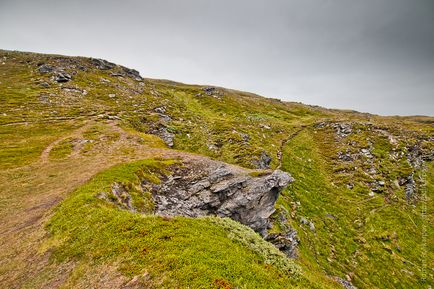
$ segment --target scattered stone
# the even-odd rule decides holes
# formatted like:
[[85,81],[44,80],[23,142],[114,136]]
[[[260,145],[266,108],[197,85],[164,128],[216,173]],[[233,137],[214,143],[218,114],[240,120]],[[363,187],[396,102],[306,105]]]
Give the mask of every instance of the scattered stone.
[[344,288],[349,289],[359,289],[353,285],[352,284],[351,282],[342,278],[338,277],[334,277],[333,279],[335,280],[343,286]]
[[270,130],[273,129],[269,126],[265,124],[259,124],[260,127],[266,129],[266,130]]
[[216,89],[215,87],[205,87],[204,89],[203,87],[203,92],[204,90],[207,95],[212,95],[213,93]]
[[368,196],[372,197],[376,195],[375,194],[373,191],[370,191],[368,194]]
[[165,114],[161,114],[160,112],[159,116],[160,120],[164,123],[168,123],[172,121],[172,119],[169,115]]
[[166,144],[168,146],[171,148],[175,145],[174,144],[175,134],[172,133],[168,131],[167,127],[163,126],[160,126],[159,128],[154,134],[158,135]]
[[379,181],[376,180],[370,183],[369,184],[369,185],[371,189],[371,191],[376,192],[376,193],[383,192],[384,190],[385,182],[381,180]]
[[337,217],[331,214],[328,213],[324,215],[327,216],[325,217],[335,220],[337,219]]
[[309,226],[310,229],[313,233],[315,231],[315,227],[312,221],[311,223],[310,221]]
[[115,64],[102,59],[91,58],[91,61],[98,69],[103,70],[109,70],[115,67]]
[[250,138],[250,135],[249,134],[240,132],[239,134],[241,137],[244,143],[245,141],[246,143],[249,142]]
[[105,199],[117,205],[119,208],[131,211],[132,212],[136,212],[136,210],[132,204],[132,200],[131,196],[124,186],[120,183],[116,182],[112,184],[111,193],[101,193],[97,196],[98,198]]
[[371,167],[368,171],[368,174],[373,175],[374,175],[378,172],[377,171],[375,167]]
[[352,133],[352,125],[348,123],[332,123],[331,125],[336,131],[337,136],[341,138],[347,137],[348,135]]
[[271,156],[268,155],[267,152],[263,151],[260,156],[258,160],[253,161],[254,166],[258,169],[268,169],[270,168],[270,164],[272,160]]
[[136,80],[137,81],[142,81],[144,80],[141,76],[139,72],[136,70],[124,67],[123,69],[127,76],[128,76]]
[[213,87],[204,87],[203,90],[204,91],[206,95],[211,96],[213,96],[215,98],[220,99],[223,94],[221,91],[217,90],[217,88]]
[[268,234],[265,238],[265,240],[271,243],[277,248],[284,253],[290,258],[297,258],[298,256],[297,247],[298,249],[299,240],[297,235],[297,231],[291,228],[287,228],[284,233],[276,233]]
[[45,82],[43,82],[39,84],[41,87],[45,88],[49,88],[50,87],[49,83]]
[[219,148],[214,144],[210,143],[212,144],[207,144],[208,149],[215,152],[218,151]]
[[340,151],[338,153],[338,159],[342,160],[343,161],[353,161],[354,159],[352,155],[348,152],[344,153]]
[[409,201],[414,198],[415,191],[416,187],[416,184],[414,180],[413,174],[407,177],[407,179],[405,189],[405,196],[407,200],[408,201]]
[[62,89],[63,90],[69,92],[84,94],[86,93],[84,92],[88,93],[84,90],[82,90],[78,88],[74,87],[67,87],[63,86]]
[[362,149],[361,150],[361,154],[368,158],[373,158],[373,156],[370,151],[370,150],[364,148]]
[[297,231],[290,226],[288,222],[287,216],[289,213],[284,207],[280,207],[281,209],[277,217],[273,222],[278,222],[281,232],[268,234],[264,239],[268,241],[281,251],[291,258],[298,258],[298,252],[297,248],[300,241],[297,235]]
[[71,75],[65,72],[58,72],[56,76],[54,78],[55,81],[59,83],[65,83],[71,80],[72,79]]
[[310,226],[309,227],[309,229],[313,232],[315,231],[315,227],[313,223],[314,222],[309,221],[305,218],[304,217],[300,217],[300,222],[304,225]]
[[51,66],[46,64],[42,64],[44,65],[41,65],[38,69],[39,72],[44,74],[46,73],[50,73],[54,71],[54,68]]
[[300,217],[300,222],[305,225],[308,225],[309,223],[309,222],[306,218],[302,217]]
[[158,107],[153,110],[157,113],[163,114],[166,113],[166,107],[164,106],[160,107]]

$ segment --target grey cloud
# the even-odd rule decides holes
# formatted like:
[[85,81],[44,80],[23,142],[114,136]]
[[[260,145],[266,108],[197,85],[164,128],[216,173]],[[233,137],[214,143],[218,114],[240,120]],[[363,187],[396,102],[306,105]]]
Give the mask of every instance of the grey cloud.
[[346,108],[382,114],[417,114],[434,115],[434,4],[433,0],[286,0],[237,0],[182,0],[148,0],[100,1],[0,0],[0,47],[6,49],[101,57],[138,69],[146,77],[163,78],[192,83],[212,84],[255,92],[267,96],[337,108]]

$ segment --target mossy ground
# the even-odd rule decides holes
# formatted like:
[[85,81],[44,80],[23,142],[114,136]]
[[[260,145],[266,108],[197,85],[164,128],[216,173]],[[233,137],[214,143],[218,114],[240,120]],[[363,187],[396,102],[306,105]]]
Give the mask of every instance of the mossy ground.
[[[335,288],[340,286],[329,277],[351,278],[353,283],[360,288],[425,288],[433,285],[433,216],[434,168],[431,162],[426,162],[426,169],[414,173],[418,188],[416,200],[409,202],[405,199],[403,187],[395,184],[398,178],[407,176],[413,170],[404,157],[409,147],[417,143],[427,151],[432,150],[433,120],[428,117],[381,117],[353,112],[332,110],[263,98],[252,94],[220,88],[215,95],[205,94],[204,87],[150,79],[139,81],[126,77],[114,77],[109,70],[98,70],[87,58],[74,58],[2,51],[0,55],[0,225],[2,229],[0,259],[0,283],[5,288],[34,287],[90,287],[102,280],[122,280],[121,285],[134,275],[140,275],[139,281],[161,288],[181,287],[228,288],[239,286],[265,288]],[[279,166],[279,154],[282,149],[282,169],[291,173],[297,180],[278,199],[277,206],[288,211],[290,225],[297,229],[300,238],[299,261],[303,274],[297,279],[284,274],[240,241],[230,237],[230,232],[211,219],[197,219],[175,218],[168,220],[153,216],[140,216],[119,210],[92,196],[100,190],[108,190],[105,181],[117,179],[129,181],[137,167],[127,165],[103,172],[85,184],[95,174],[116,164],[177,153],[172,150],[164,150],[165,145],[161,139],[151,133],[162,125],[175,135],[174,148],[199,154],[251,168],[264,151],[272,157],[271,168]],[[41,63],[63,68],[74,76],[67,84],[56,83],[49,74],[41,74],[36,70]],[[329,127],[316,130],[316,124],[323,122],[352,122],[354,133],[343,139],[336,139],[335,131]],[[357,153],[363,148],[369,148],[376,161],[372,164],[362,157],[348,163],[336,158],[339,152]],[[369,182],[385,181],[385,187],[371,198]],[[71,191],[73,192],[50,217],[51,208]],[[315,232],[299,221],[301,216],[315,224]],[[393,146],[385,132],[399,138]],[[168,121],[157,112],[156,108],[164,108]],[[145,161],[141,165],[165,164],[155,161]],[[47,221],[52,235],[48,237],[44,225]],[[375,174],[367,175],[366,170],[375,167]],[[143,211],[151,209],[145,202]]]
[[[312,129],[301,133],[286,146],[283,161],[282,168],[293,173],[296,182],[290,186],[288,191],[283,193],[278,203],[292,212],[291,225],[296,228],[300,236],[301,261],[315,270],[324,270],[327,274],[344,278],[349,274],[354,285],[360,288],[423,288],[432,284],[432,274],[427,272],[428,267],[423,262],[422,256],[428,260],[433,260],[434,256],[432,251],[423,251],[432,245],[433,229],[431,225],[427,233],[429,241],[422,243],[422,227],[427,226],[432,218],[432,205],[433,191],[431,186],[433,173],[432,166],[428,168],[427,185],[424,189],[427,199],[414,205],[406,201],[402,189],[391,192],[376,193],[373,197],[368,195],[369,190],[364,187],[365,176],[359,176],[357,172],[351,175],[351,181],[362,186],[351,190],[342,183],[338,173],[334,172],[330,159],[331,156],[324,133]],[[399,175],[401,168],[390,164],[385,171],[387,181],[395,178],[389,177]],[[311,230],[300,222],[300,216],[314,222],[315,230]],[[422,216],[421,211],[423,205],[427,206],[427,213]],[[381,166],[387,166],[388,162],[382,161]],[[423,274],[431,275],[424,278]],[[321,146],[314,145],[321,142]]]
[[[167,218],[150,215],[133,214],[116,208],[108,202],[95,198],[98,193],[108,191],[113,182],[128,184],[139,182],[139,178],[154,178],[146,172],[159,170],[164,172],[164,168],[175,161],[144,160],[124,165],[120,165],[98,174],[89,182],[74,192],[58,207],[48,224],[48,230],[53,237],[47,241],[46,248],[54,249],[53,256],[57,262],[73,261],[86,262],[97,265],[101,263],[118,263],[120,271],[127,276],[142,276],[146,272],[147,280],[143,280],[143,285],[157,284],[164,288],[219,288],[218,283],[223,281],[231,287],[246,288],[285,288],[302,285],[304,280],[294,277],[295,265],[276,249],[251,230],[233,221],[222,219],[218,220],[211,217],[194,219],[181,217]],[[230,237],[235,233],[237,237]]]

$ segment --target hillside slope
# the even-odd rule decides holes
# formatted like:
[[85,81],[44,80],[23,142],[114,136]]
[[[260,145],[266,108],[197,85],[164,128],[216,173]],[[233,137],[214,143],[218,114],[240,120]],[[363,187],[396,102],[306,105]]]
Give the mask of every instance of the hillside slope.
[[[434,119],[429,117],[383,117],[349,111],[332,110],[265,98],[252,94],[218,87],[190,85],[163,80],[143,79],[136,71],[99,59],[0,51],[0,284],[5,288],[337,288],[427,288],[434,285],[433,195],[434,191]],[[288,185],[265,186],[274,172],[290,173],[295,180]],[[214,172],[207,170],[214,167],[217,172],[221,166],[231,171],[229,176],[204,185]],[[248,186],[263,188],[257,205],[239,204],[258,192]],[[179,192],[190,192],[196,183],[202,184],[199,201]],[[225,197],[216,203],[212,193],[219,192],[214,186],[220,187]],[[227,216],[239,222],[201,214]],[[177,202],[171,207],[163,200]],[[250,195],[238,199],[244,192]]]

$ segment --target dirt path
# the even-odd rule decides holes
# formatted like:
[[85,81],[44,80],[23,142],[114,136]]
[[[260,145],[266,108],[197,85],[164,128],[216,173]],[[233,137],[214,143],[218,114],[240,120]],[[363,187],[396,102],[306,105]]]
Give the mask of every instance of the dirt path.
[[[138,135],[132,134],[124,130],[114,121],[99,122],[87,121],[84,125],[70,133],[65,134],[49,144],[42,152],[39,159],[33,164],[0,172],[0,245],[0,283],[2,288],[21,288],[26,286],[42,274],[51,266],[56,267],[53,271],[56,275],[54,279],[60,280],[58,285],[54,284],[46,284],[40,288],[58,288],[62,283],[61,279],[69,274],[67,269],[57,273],[61,268],[50,265],[48,253],[40,253],[46,239],[46,231],[43,226],[50,216],[52,209],[69,193],[87,181],[99,172],[117,164],[148,158],[178,158],[184,161],[192,161],[201,162],[205,165],[211,160],[206,156],[164,148],[151,147],[142,141]],[[83,138],[82,134],[88,129],[95,124],[101,125],[107,128],[100,133],[119,133],[119,138],[111,141],[97,140],[98,144],[89,155],[79,152],[70,154],[67,158],[59,160],[50,160],[49,155],[54,147],[68,138]],[[250,171],[239,167],[233,167],[245,171]]]
[[282,165],[283,154],[283,150],[286,144],[294,138],[308,126],[302,126],[299,128],[294,132],[287,137],[289,138],[287,138],[282,141],[278,151],[277,154],[278,161],[279,163],[276,169],[280,169]]
[[86,122],[83,126],[77,129],[70,133],[59,138],[48,145],[43,151],[40,156],[39,160],[41,164],[45,164],[45,163],[49,162],[49,156],[52,149],[63,141],[69,138],[80,137],[84,131],[85,132],[92,124],[92,122]]

